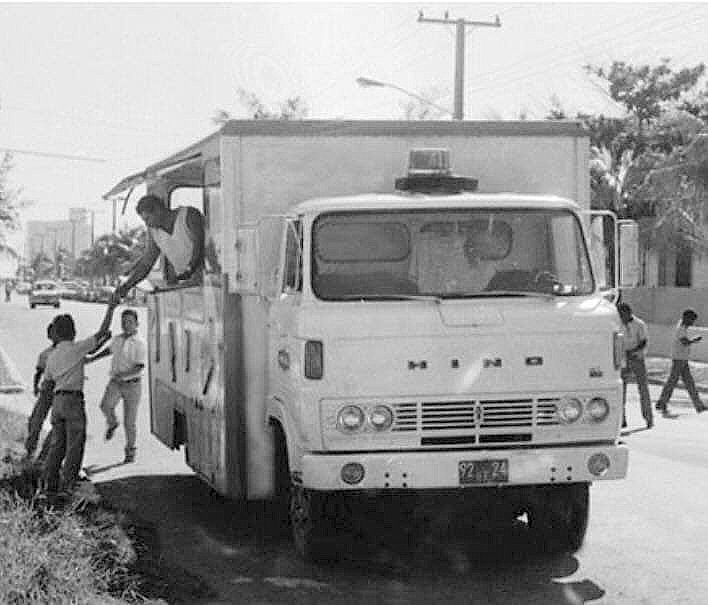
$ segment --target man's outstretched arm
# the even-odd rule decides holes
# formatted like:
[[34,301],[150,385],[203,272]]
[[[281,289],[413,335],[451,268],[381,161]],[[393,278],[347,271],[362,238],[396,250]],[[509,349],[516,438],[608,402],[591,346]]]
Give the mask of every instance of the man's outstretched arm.
[[142,281],[150,272],[159,256],[160,252],[156,244],[148,237],[148,242],[147,249],[128,275],[126,281],[119,286],[116,290],[116,294],[119,299],[125,298],[129,290]]

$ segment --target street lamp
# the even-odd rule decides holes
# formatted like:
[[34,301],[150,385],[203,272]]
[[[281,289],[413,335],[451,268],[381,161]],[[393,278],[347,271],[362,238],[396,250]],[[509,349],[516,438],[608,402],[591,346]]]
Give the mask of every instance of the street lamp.
[[401,92],[405,94],[437,109],[445,113],[452,115],[452,111],[433,102],[419,95],[394,84],[388,83],[365,77],[358,77],[356,80],[357,84],[362,87],[375,87],[390,88]]

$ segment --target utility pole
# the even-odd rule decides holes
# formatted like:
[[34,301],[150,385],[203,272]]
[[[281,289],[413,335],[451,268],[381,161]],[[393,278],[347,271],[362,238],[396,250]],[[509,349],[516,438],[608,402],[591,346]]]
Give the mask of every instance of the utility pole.
[[425,18],[420,10],[418,18],[418,23],[432,23],[456,26],[456,36],[454,106],[453,119],[460,120],[464,119],[464,82],[465,60],[465,30],[467,26],[476,27],[502,27],[498,14],[493,22],[468,21],[463,18],[455,19],[450,19],[446,11],[444,19],[429,18]]

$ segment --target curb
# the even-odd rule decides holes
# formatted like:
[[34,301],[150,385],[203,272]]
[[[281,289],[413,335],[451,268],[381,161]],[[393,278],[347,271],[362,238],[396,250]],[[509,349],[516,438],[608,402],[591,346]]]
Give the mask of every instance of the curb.
[[0,393],[16,393],[26,391],[26,386],[21,375],[14,363],[1,345],[0,347]]

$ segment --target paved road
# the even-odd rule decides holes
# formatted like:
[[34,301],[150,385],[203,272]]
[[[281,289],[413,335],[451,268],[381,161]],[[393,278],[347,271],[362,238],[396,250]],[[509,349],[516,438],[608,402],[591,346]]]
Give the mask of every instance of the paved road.
[[[348,604],[358,603],[415,604],[444,603],[562,605],[597,603],[609,605],[674,604],[702,605],[708,601],[708,584],[701,566],[708,558],[708,525],[704,503],[708,488],[708,414],[696,415],[683,391],[677,391],[672,404],[674,418],[657,417],[655,429],[644,431],[634,386],[629,386],[628,429],[623,436],[631,448],[629,476],[626,480],[593,485],[591,521],[585,546],[576,556],[540,557],[528,547],[528,534],[518,527],[501,534],[452,524],[441,510],[425,532],[411,535],[400,529],[408,524],[405,518],[379,517],[356,542],[343,541],[339,559],[327,565],[306,565],[294,557],[291,543],[270,520],[271,509],[263,504],[239,505],[216,496],[185,467],[181,452],[170,452],[150,436],[147,404],[141,408],[138,463],[113,467],[93,477],[100,492],[112,502],[130,506],[158,529],[159,545],[165,561],[202,579],[209,588],[198,597],[185,589],[183,603],[229,603]],[[0,342],[29,383],[37,352],[43,346],[46,323],[55,315],[54,309],[28,310],[19,298],[9,305],[0,305]],[[122,434],[108,444],[102,441],[103,421],[97,408],[107,370],[108,359],[89,366],[86,391],[89,411],[89,435],[86,463],[110,467],[122,459]],[[63,310],[75,314],[80,335],[91,333],[99,324],[103,307],[68,302]],[[30,401],[14,398],[14,406],[30,406]],[[7,396],[0,396],[0,406],[10,401]],[[660,387],[651,386],[655,401]]]

